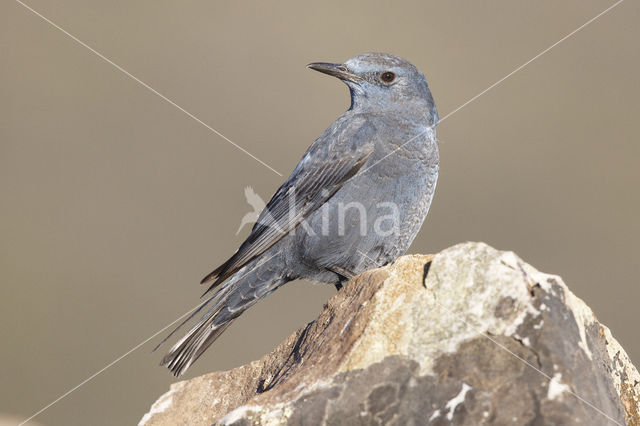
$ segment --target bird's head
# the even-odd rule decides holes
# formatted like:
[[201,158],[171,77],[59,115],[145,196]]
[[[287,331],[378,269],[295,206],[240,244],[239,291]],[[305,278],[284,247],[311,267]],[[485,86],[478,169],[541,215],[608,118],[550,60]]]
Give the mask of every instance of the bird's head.
[[407,61],[394,55],[383,53],[365,53],[354,57],[341,64],[337,63],[317,62],[308,64],[308,68],[339,78],[350,88],[352,102],[351,109],[358,111],[375,111],[383,113],[386,111],[397,110],[411,114],[423,115],[431,126],[438,123],[438,117],[434,102],[425,77],[417,68]]

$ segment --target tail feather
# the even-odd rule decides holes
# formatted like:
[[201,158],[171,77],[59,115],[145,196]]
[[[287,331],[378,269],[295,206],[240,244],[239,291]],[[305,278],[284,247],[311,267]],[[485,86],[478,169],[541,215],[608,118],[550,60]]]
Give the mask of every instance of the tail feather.
[[177,326],[155,346],[152,352],[154,352],[168,340],[187,323],[190,321],[200,312],[215,299],[220,299],[221,291],[220,291],[210,297],[202,303],[192,312]]
[[[270,258],[266,261],[255,261],[243,268],[234,275],[194,312],[178,328],[213,301],[213,304],[192,327],[183,338],[178,341],[162,359],[161,365],[166,367],[176,376],[182,375],[226,329],[235,319],[259,300],[274,291],[289,280],[284,275],[282,263],[276,259]],[[176,328],[163,342],[178,330]]]

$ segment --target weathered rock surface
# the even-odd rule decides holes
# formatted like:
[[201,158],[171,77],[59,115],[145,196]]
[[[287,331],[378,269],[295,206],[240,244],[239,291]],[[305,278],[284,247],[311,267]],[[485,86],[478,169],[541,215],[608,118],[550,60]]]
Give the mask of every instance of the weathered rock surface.
[[389,266],[361,274],[330,299],[318,319],[295,333],[264,358],[228,372],[216,372],[172,385],[171,390],[159,398],[140,422],[146,425],[278,425],[458,424],[463,425],[640,424],[640,375],[606,327],[599,323],[589,308],[569,290],[559,277],[538,272],[511,252],[501,252],[481,243],[462,243],[434,256],[404,256]]

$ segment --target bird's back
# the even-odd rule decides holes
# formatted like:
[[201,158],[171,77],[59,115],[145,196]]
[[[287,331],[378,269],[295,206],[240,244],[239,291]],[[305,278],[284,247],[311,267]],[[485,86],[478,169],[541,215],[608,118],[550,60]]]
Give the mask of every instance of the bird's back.
[[[304,225],[299,225],[295,237],[291,239],[291,249],[299,255],[295,262],[301,265],[300,277],[318,281],[334,282],[336,275],[325,271],[337,265],[356,274],[368,269],[386,264],[405,252],[415,237],[427,214],[435,188],[438,173],[439,159],[438,148],[433,129],[426,125],[399,117],[370,114],[357,114],[347,110],[315,143],[322,145],[337,144],[344,153],[349,145],[360,146],[371,143],[373,152],[359,172],[351,179],[320,209],[314,212]],[[350,125],[356,120],[360,123],[358,132]],[[344,138],[337,141],[328,141],[323,138]]]

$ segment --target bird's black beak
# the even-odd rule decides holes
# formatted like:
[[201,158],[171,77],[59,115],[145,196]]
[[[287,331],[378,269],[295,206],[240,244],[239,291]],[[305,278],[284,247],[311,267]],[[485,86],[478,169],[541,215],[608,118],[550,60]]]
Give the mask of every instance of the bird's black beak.
[[362,80],[362,78],[351,72],[347,68],[344,64],[340,64],[321,62],[315,62],[307,65],[308,68],[339,78],[341,80],[356,83]]

